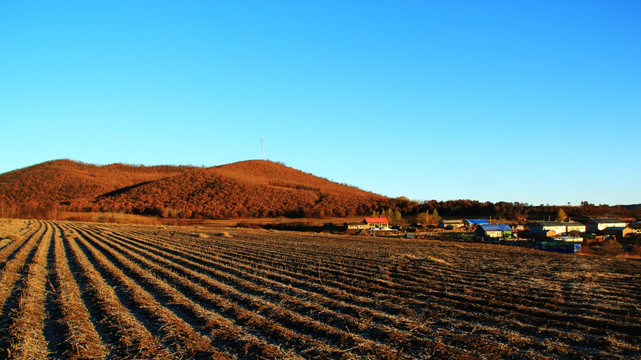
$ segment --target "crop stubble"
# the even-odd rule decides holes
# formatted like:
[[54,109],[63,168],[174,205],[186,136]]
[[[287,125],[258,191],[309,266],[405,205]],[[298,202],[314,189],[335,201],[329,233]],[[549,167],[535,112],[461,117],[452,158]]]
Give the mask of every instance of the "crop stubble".
[[544,253],[527,249],[481,244],[414,240],[384,239],[239,229],[217,229],[98,224],[0,219],[0,357],[17,358],[95,359],[106,358],[384,358],[548,358],[593,357],[628,358],[641,356],[641,291],[638,286],[641,275],[639,261]]

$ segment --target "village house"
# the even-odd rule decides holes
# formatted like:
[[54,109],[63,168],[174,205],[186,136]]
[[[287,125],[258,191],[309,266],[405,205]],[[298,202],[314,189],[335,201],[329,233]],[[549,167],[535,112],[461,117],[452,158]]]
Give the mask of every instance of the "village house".
[[367,217],[363,220],[368,226],[369,229],[377,228],[376,229],[388,228],[389,224],[388,219],[385,217]]
[[346,222],[345,225],[348,230],[360,230],[379,229],[388,228],[389,223],[387,217],[366,217],[360,222]]
[[586,231],[589,232],[594,233],[602,231],[610,227],[626,227],[627,223],[621,220],[614,218],[590,218],[586,224]]
[[438,225],[439,228],[460,228],[464,226],[464,223],[462,219],[443,219]]
[[479,224],[476,230],[476,236],[484,238],[502,238],[511,236],[512,229],[509,225],[503,224]]

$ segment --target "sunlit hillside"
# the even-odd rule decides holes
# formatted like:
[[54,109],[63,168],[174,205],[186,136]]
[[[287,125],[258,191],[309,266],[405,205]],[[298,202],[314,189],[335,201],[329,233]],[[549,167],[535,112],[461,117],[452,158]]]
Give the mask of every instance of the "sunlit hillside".
[[142,211],[146,213],[172,217],[201,217],[210,218],[265,217],[284,216],[295,217],[318,216],[340,216],[360,214],[367,214],[383,206],[390,206],[391,199],[314,176],[275,162],[254,160],[236,163],[205,169],[195,169],[180,175],[148,183],[111,194],[99,197],[97,202],[103,210],[111,210]]
[[258,160],[241,162],[208,168],[185,166],[137,166],[118,164],[100,166],[65,160],[55,160],[0,175],[0,204],[14,212],[27,211],[26,215],[36,215],[33,209],[52,208],[74,211],[113,211],[185,218],[221,218],[283,216],[297,217],[310,216],[322,217],[367,214],[391,204],[391,199],[350,186],[339,184],[274,162]]
[[9,205],[14,205],[32,202],[39,204],[49,204],[53,203],[66,204],[73,207],[84,206],[89,206],[91,201],[102,194],[144,182],[175,176],[187,171],[191,167],[177,166],[136,166],[121,164],[115,164],[100,166],[68,160],[53,160],[0,175],[0,199]]

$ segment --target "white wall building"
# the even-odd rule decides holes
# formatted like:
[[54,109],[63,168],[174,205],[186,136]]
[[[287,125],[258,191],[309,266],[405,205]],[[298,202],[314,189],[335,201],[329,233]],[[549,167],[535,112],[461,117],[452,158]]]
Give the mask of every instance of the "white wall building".
[[602,231],[610,227],[621,227],[625,228],[627,225],[627,223],[621,220],[614,218],[590,218],[586,224],[586,230],[589,232],[597,232]]

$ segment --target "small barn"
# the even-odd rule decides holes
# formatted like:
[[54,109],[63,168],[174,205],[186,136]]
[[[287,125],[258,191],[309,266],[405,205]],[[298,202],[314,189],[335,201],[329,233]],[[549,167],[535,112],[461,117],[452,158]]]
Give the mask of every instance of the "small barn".
[[484,238],[500,238],[507,237],[511,236],[512,229],[509,225],[503,224],[482,224],[477,227],[476,232],[476,236]]

